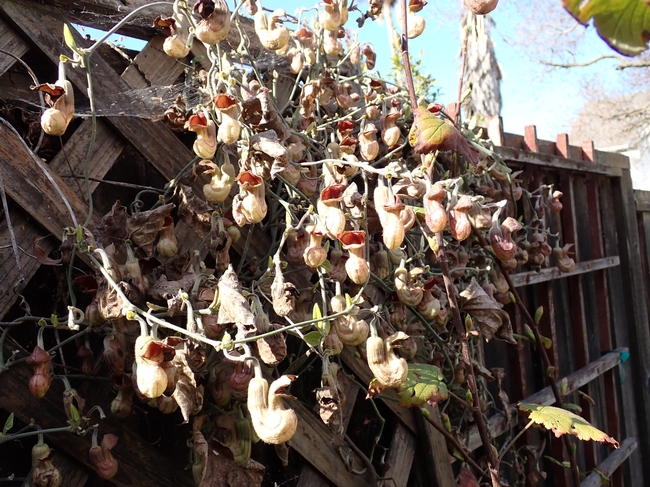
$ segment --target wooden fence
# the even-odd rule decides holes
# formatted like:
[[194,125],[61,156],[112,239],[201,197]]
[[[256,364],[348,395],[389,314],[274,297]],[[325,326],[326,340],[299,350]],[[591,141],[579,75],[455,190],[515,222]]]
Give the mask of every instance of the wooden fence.
[[[526,127],[524,137],[503,133],[498,117],[486,129],[500,156],[513,168],[524,170],[524,186],[537,187],[543,179],[564,193],[561,217],[550,215],[551,231],[560,235],[561,243],[575,243],[576,268],[564,275],[554,268],[512,275],[529,309],[544,306],[541,332],[552,339],[551,360],[559,376],[568,378],[567,394],[582,407],[585,418],[621,442],[621,449],[615,451],[589,443],[579,445],[581,471],[597,470],[611,477],[611,486],[640,486],[650,483],[650,335],[647,294],[650,268],[650,195],[632,191],[628,158],[595,150],[592,143],[572,147],[564,133],[554,143],[537,139],[534,127]],[[12,202],[11,218],[19,247],[30,249],[35,238],[44,238],[40,245],[48,252],[55,248],[62,228],[70,225],[70,211],[61,202],[44,175],[42,164],[8,122],[0,122],[0,162],[3,185]],[[0,50],[44,64],[53,79],[62,45],[61,32],[64,19],[106,28],[102,20],[125,13],[121,2],[54,2],[54,6],[37,3],[0,0]],[[98,120],[96,149],[89,167],[94,192],[102,189],[100,181],[128,156],[144,159],[163,181],[173,179],[194,155],[165,125],[133,117],[110,116]],[[451,460],[444,437],[418,415],[390,400],[382,400],[392,415],[392,433],[383,475],[396,486],[455,486]],[[372,486],[370,476],[353,474],[342,458],[347,457],[358,468],[364,459],[339,441],[311,410],[297,404],[299,430],[289,445],[306,460],[296,485],[301,486]],[[132,89],[175,83],[186,67],[161,53],[161,40],[136,19],[124,31],[148,39],[148,44],[130,66],[118,73],[102,56],[93,56],[91,65],[96,92],[127,93]],[[113,432],[121,438],[115,451],[121,470],[111,482],[118,486],[192,486],[190,477],[178,460],[161,460],[160,450],[147,443],[122,422],[110,418],[101,424],[104,432]],[[530,346],[518,348],[492,342],[484,346],[484,365],[506,369],[506,388],[512,403],[521,400],[553,405],[554,398],[544,381],[545,373]],[[66,423],[61,402],[39,402],[25,392],[30,370],[20,365],[0,374],[0,406],[25,422],[36,416],[43,428]],[[47,173],[62,189],[78,219],[84,217],[89,209],[70,174],[82,174],[91,121],[83,120],[46,167]],[[0,220],[0,318],[19,306],[22,290],[37,286],[38,261],[24,254],[16,266],[6,221]],[[56,436],[48,439],[62,454],[57,457],[71,487],[88,485],[88,438]],[[0,82],[5,98],[29,99],[30,95],[11,56],[0,54]],[[372,377],[365,363],[346,351],[342,362],[363,383]],[[487,421],[494,438],[512,431],[517,422],[499,413]],[[363,400],[356,385],[349,386],[343,424],[347,428],[356,402]],[[568,486],[572,484],[567,469],[552,467],[547,485]],[[83,70],[70,70],[69,78],[80,94],[87,88]],[[265,256],[269,244],[263,237],[252,239],[248,252]],[[463,440],[471,452],[481,446],[478,433],[474,430]],[[508,307],[517,333],[524,334],[523,321],[514,306]],[[551,439],[553,457],[567,459],[561,443]],[[89,402],[105,404],[107,399],[87,390]],[[593,472],[581,485],[600,485],[600,477]],[[188,249],[197,242],[186,228]],[[438,410],[432,407],[432,417],[439,422]],[[137,2],[128,2],[127,10],[137,7]],[[59,397],[56,383],[51,397]]]

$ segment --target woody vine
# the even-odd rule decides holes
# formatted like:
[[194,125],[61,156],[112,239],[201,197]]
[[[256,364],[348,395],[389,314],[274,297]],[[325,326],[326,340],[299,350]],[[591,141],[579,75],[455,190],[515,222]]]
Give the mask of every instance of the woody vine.
[[[207,55],[188,69],[188,85],[202,93],[203,104],[187,107],[181,98],[165,112],[165,123],[174,130],[195,132],[194,157],[177,177],[160,190],[158,201],[147,210],[139,197],[128,209],[119,202],[93,228],[90,183],[85,169],[90,213],[82,226],[71,210],[72,226],[64,230],[60,261],[67,265],[67,316],[22,317],[4,326],[0,341],[6,342],[16,326],[31,326],[39,339],[30,356],[13,355],[6,360],[0,347],[0,372],[26,360],[35,370],[28,387],[35,397],[44,398],[54,377],[63,380],[69,425],[56,430],[92,436],[91,459],[99,476],[110,479],[119,468],[110,451],[118,439],[107,433],[99,443],[100,420],[96,425],[65,374],[53,375],[53,361],[78,361],[83,374],[108,376],[116,394],[109,413],[121,418],[131,415],[134,399],[170,415],[179,408],[184,422],[192,422],[193,475],[197,486],[217,485],[208,445],[219,444],[233,455],[218,467],[242,469],[259,486],[265,469],[250,457],[252,440],[285,446],[299,426],[287,388],[307,372],[306,361],[317,359],[321,384],[313,399],[324,422],[365,461],[351,467],[376,483],[387,481],[377,472],[380,432],[366,453],[351,443],[341,426],[345,383],[353,380],[339,357],[346,347],[367,363],[375,379],[362,385],[372,402],[387,389],[396,389],[401,406],[418,408],[449,441],[451,451],[472,469],[472,474],[495,487],[501,485],[504,469],[522,461],[513,441],[498,445],[490,436],[485,419],[488,410],[510,410],[506,395],[500,395],[500,405],[491,397],[485,381],[504,378],[475,364],[482,340],[528,341],[539,353],[559,409],[565,402],[546,351],[549,342],[537,328],[543,309],[530,315],[512,283],[509,272],[552,265],[567,273],[575,266],[569,250],[548,229],[549,214],[562,211],[561,193],[550,186],[524,189],[525,175],[508,169],[474,121],[462,124],[446,115],[442,106],[418,97],[411,71],[408,40],[425,32],[422,0],[400,1],[397,7],[405,81],[380,79],[374,70],[376,56],[370,44],[346,36],[345,25],[352,12],[369,22],[381,15],[382,3],[371,0],[367,12],[346,0],[326,0],[314,19],[305,8],[297,19],[278,9],[268,14],[256,0],[241,0],[232,12],[224,0],[199,0],[194,6],[180,0],[147,5],[170,5],[171,17],[154,19],[154,26],[166,34],[165,54],[182,60],[191,54],[195,42],[201,42]],[[74,94],[65,69],[86,69],[94,123],[91,56],[107,36],[88,48],[82,48],[67,25],[64,38],[71,51],[61,58],[58,81],[35,86],[50,105],[41,116],[42,128],[50,136],[64,135],[74,115]],[[0,443],[34,434],[40,438],[33,451],[32,485],[63,485],[41,431],[12,432],[13,424],[7,421]],[[287,66],[285,72],[257,67],[243,23],[242,7],[254,20],[255,34],[263,47]],[[470,456],[456,436],[476,423],[483,447],[482,455]],[[531,334],[515,337],[504,305],[513,303],[520,308]],[[574,445],[563,435],[575,485],[580,483]],[[428,417],[426,402],[439,404],[444,426]],[[240,34],[240,44],[226,49],[219,46],[233,28]],[[480,15],[496,7],[496,2],[465,2]],[[45,347],[44,334],[69,334],[54,347]],[[253,240],[263,239],[267,255],[252,254]],[[92,334],[102,337],[103,348],[93,350],[88,337]],[[290,89],[282,92],[276,80],[290,75]],[[616,445],[615,439],[592,432],[588,437]],[[90,266],[84,275],[77,268],[80,258]],[[94,149],[94,134],[85,160],[88,166]],[[503,457],[510,450],[514,463],[504,466]],[[67,356],[72,342],[77,346],[76,357]],[[82,287],[89,299],[76,295]]]

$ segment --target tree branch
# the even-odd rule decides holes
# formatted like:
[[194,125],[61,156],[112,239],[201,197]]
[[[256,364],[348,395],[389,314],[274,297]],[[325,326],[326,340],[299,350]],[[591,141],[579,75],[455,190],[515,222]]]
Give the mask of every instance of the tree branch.
[[[601,55],[589,61],[582,63],[557,63],[549,61],[541,61],[541,64],[553,67],[563,68],[567,69],[577,67],[586,67],[594,64],[605,59],[615,59],[624,64],[624,60],[620,56],[614,55]],[[617,67],[618,70],[621,67]]]

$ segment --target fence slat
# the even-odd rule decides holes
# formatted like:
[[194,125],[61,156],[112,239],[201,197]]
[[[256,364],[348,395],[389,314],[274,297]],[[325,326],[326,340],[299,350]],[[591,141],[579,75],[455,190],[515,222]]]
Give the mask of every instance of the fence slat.
[[508,147],[498,147],[494,150],[507,162],[517,163],[522,164],[522,163],[540,166],[547,168],[560,169],[579,172],[588,172],[612,176],[616,176],[620,174],[620,168],[597,163],[592,163],[584,161],[564,158],[548,154],[533,153]]
[[[29,49],[28,45],[4,20],[0,18],[0,50],[5,51],[19,58],[21,58]],[[0,77],[13,66],[13,64],[17,62],[14,58],[3,53],[0,53]]]
[[585,262],[576,262],[575,268],[570,272],[563,272],[555,267],[544,268],[539,271],[532,271],[512,274],[511,278],[515,287],[521,287],[546,282],[565,277],[576,276],[582,274],[606,269],[620,265],[620,258],[616,256],[590,260]]
[[[625,439],[618,450],[611,453],[602,463],[598,465],[597,470],[606,477],[612,477],[613,474],[619,467],[631,454],[637,447],[637,442],[636,438],[631,437]],[[604,484],[598,472],[593,472],[581,483],[580,487],[598,487]]]

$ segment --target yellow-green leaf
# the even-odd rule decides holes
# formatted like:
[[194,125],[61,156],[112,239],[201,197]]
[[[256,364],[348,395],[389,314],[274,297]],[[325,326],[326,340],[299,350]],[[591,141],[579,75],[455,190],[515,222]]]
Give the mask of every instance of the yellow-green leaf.
[[478,161],[476,153],[470,146],[465,138],[454,126],[447,123],[423,107],[418,107],[414,113],[414,123],[409,137],[409,141],[417,154],[427,154],[437,150],[446,151],[455,151],[473,165],[477,167]]
[[593,426],[583,418],[567,410],[555,407],[529,403],[519,403],[518,406],[521,410],[530,412],[529,419],[537,424],[541,425],[550,430],[558,437],[564,434],[571,434],[584,441],[591,440],[609,444],[619,449],[619,443],[613,438]]
[[79,50],[70,28],[68,24],[64,24],[63,28],[64,34],[64,40],[66,44],[69,48],[75,52],[78,52]]
[[314,347],[318,346],[319,342],[321,338],[321,334],[319,332],[313,331],[314,332],[310,332],[303,336],[303,340],[311,346]]
[[4,425],[2,433],[4,435],[6,435],[8,431],[12,429],[14,424],[14,413],[11,413],[7,419]]
[[407,378],[399,392],[399,404],[405,407],[421,406],[426,402],[433,404],[439,401],[446,400],[448,396],[448,391],[445,383],[443,374],[437,366],[422,364],[409,364]]
[[647,0],[563,0],[565,8],[581,23],[587,25],[593,18],[593,23],[600,37],[604,40],[615,50],[624,55],[633,56],[647,50],[650,37],[650,5]]

